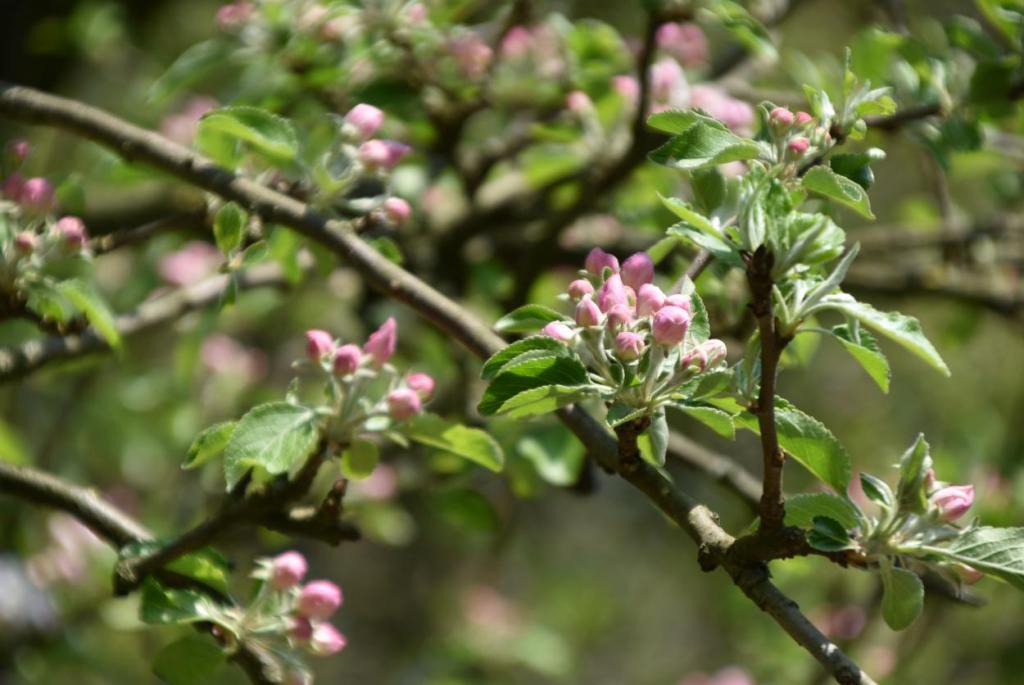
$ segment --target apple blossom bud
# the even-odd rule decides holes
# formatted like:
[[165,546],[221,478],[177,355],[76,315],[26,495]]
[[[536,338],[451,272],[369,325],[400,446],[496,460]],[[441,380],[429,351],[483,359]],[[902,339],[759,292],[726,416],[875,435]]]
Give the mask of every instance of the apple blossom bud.
[[295,551],[288,551],[274,558],[271,563],[269,582],[274,589],[281,591],[290,589],[301,582],[308,569],[307,563],[303,555]]
[[362,143],[357,150],[356,157],[361,163],[370,168],[385,168],[390,160],[390,153],[387,147],[383,141],[375,139],[371,139]]
[[614,273],[619,271],[619,264],[617,258],[598,247],[594,247],[588,254],[585,260],[585,267],[588,272],[599,278],[603,278],[603,274],[605,267],[609,269]]
[[578,325],[584,327],[600,326],[602,315],[600,309],[593,300],[591,294],[585,294],[577,305],[575,311],[575,320]]
[[406,383],[407,387],[414,391],[422,400],[427,400],[433,395],[436,384],[434,379],[426,373],[418,372],[409,375],[406,379]]
[[250,2],[242,1],[238,1],[220,7],[216,15],[216,22],[221,31],[229,32],[237,30],[249,20],[255,9],[254,5]]
[[14,239],[14,244],[16,252],[22,256],[27,256],[32,254],[36,248],[37,244],[37,239],[34,233],[27,231],[22,231],[17,234]]
[[610,330],[615,330],[623,327],[629,324],[633,321],[633,309],[627,304],[616,304],[607,311],[606,324]]
[[689,313],[682,308],[670,305],[665,305],[654,316],[652,324],[653,335],[655,342],[661,345],[671,347],[679,344],[684,340],[690,324],[691,318]]
[[529,53],[532,40],[532,36],[529,30],[522,26],[517,25],[510,28],[501,40],[500,50],[503,57],[510,59],[518,59],[527,56]]
[[40,214],[49,212],[54,206],[54,189],[52,185],[47,179],[39,177],[27,179],[20,189],[17,199],[23,209]]
[[329,332],[318,329],[310,329],[305,332],[305,336],[307,340],[306,353],[310,360],[319,363],[324,357],[333,353],[335,345],[333,337]]
[[637,297],[637,314],[641,317],[647,317],[652,316],[666,304],[666,297],[663,291],[657,286],[650,283],[646,283],[640,286]]
[[304,617],[292,617],[289,623],[289,633],[292,638],[298,641],[303,642],[308,640],[312,637],[313,631],[313,627],[309,619]]
[[701,28],[695,24],[689,23],[682,24],[676,23],[667,23],[661,25],[655,34],[658,47],[675,57],[679,62],[688,67],[697,66],[707,61],[708,55],[708,47],[706,38]]
[[310,642],[310,646],[313,652],[319,656],[329,656],[337,653],[344,649],[347,644],[346,638],[332,625],[328,623],[320,623],[315,626]]
[[369,336],[362,350],[371,357],[375,366],[379,368],[388,362],[395,352],[397,341],[397,324],[393,317],[389,317],[376,331]]
[[64,245],[71,250],[76,251],[83,249],[86,245],[88,240],[88,235],[84,223],[80,218],[73,216],[63,216],[56,224],[56,229],[61,235]]
[[397,421],[402,421],[417,415],[422,412],[422,401],[420,396],[415,390],[408,388],[399,388],[388,394],[386,400],[391,418]]
[[798,111],[795,116],[795,123],[800,126],[805,125],[813,121],[812,115],[807,112],[803,111]]
[[593,294],[594,288],[590,281],[585,279],[576,279],[569,284],[568,293],[572,301],[579,302],[584,296]]
[[629,305],[628,296],[623,285],[621,277],[618,273],[614,273],[607,279],[598,292],[597,303],[600,309],[607,313],[614,305]]
[[3,195],[10,200],[17,202],[20,198],[22,190],[25,184],[25,178],[15,171],[9,175],[5,180],[2,189]]
[[487,70],[493,57],[493,51],[477,34],[471,33],[459,37],[449,43],[449,49],[457,64],[466,75],[472,78],[482,76]]
[[409,203],[404,199],[397,197],[389,197],[383,203],[382,207],[390,223],[397,225],[402,225],[411,217],[412,209]]
[[984,578],[984,573],[967,564],[959,563],[954,563],[953,567],[962,580],[962,582],[968,585],[974,585],[982,579]]
[[19,165],[25,161],[31,152],[31,145],[28,140],[22,139],[16,139],[8,142],[6,149],[7,155],[14,165]]
[[702,370],[713,367],[726,358],[727,354],[727,345],[721,340],[712,338],[702,343],[698,348],[702,350],[704,361]]
[[394,168],[402,159],[410,153],[412,149],[409,145],[393,140],[381,140],[388,152],[388,158],[385,166],[389,169]]
[[385,113],[377,107],[364,103],[358,103],[344,116],[344,121],[359,139],[366,140],[370,139],[383,123]]
[[624,283],[635,290],[638,290],[642,285],[652,283],[654,275],[654,263],[650,256],[644,252],[638,252],[626,259],[621,266],[621,276]]
[[640,87],[636,78],[629,75],[618,75],[612,78],[613,89],[631,106],[635,106],[639,98],[640,92]]
[[798,155],[802,155],[806,152],[810,145],[810,141],[805,137],[800,136],[792,138],[788,143],[787,146],[790,152]]
[[344,376],[352,374],[358,369],[363,355],[362,351],[357,345],[349,343],[338,348],[335,354],[333,365],[334,374],[338,376]]
[[307,584],[302,589],[296,601],[296,610],[299,616],[322,621],[330,618],[341,605],[343,600],[342,590],[334,583],[324,580],[318,580]]
[[540,334],[565,343],[571,341],[574,336],[574,331],[567,325],[563,322],[559,321],[552,321],[547,324],[541,329]]
[[668,295],[665,302],[665,305],[669,305],[681,308],[687,312],[692,314],[692,304],[690,299],[688,296],[678,293],[673,293],[675,294]]
[[589,96],[584,92],[580,90],[574,90],[569,93],[566,99],[566,106],[569,111],[577,115],[583,114],[593,108],[593,104]]
[[769,118],[774,125],[781,127],[788,127],[792,125],[794,121],[794,114],[786,108],[782,107],[775,107],[770,111]]
[[931,495],[930,500],[937,510],[941,520],[948,522],[954,521],[966,513],[973,504],[974,496],[974,485],[953,485],[940,489]]
[[634,332],[624,331],[617,334],[614,342],[616,352],[620,359],[627,361],[637,360],[642,354],[645,348],[644,339],[642,335]]

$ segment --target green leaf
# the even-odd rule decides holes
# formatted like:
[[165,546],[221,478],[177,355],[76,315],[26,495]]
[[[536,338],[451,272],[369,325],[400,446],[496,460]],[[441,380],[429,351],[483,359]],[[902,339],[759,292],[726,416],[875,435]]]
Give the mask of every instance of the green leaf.
[[658,196],[664,206],[681,220],[684,225],[691,227],[717,238],[721,238],[721,233],[711,221],[690,207],[687,203],[680,199],[672,197],[666,197],[658,193]]
[[[229,593],[229,562],[222,554],[212,547],[205,547],[177,558],[166,565],[166,569],[195,580],[204,585],[214,589],[225,595]],[[128,559],[147,556],[159,550],[167,542],[160,540],[129,543],[119,551],[119,558]]]
[[153,84],[149,93],[149,98],[158,103],[197,84],[204,79],[213,71],[224,64],[229,59],[232,48],[223,40],[210,40],[193,45],[178,57],[171,65]]
[[361,480],[371,475],[379,462],[379,449],[376,443],[363,439],[355,439],[344,452],[342,458],[342,472],[345,477],[356,480]]
[[153,673],[168,685],[212,685],[221,681],[219,674],[226,662],[223,651],[211,639],[197,636],[187,636],[166,646],[156,655],[153,665]]
[[550,308],[541,305],[531,304],[520,307],[500,318],[494,325],[494,330],[501,333],[516,332],[529,332],[536,331],[552,321],[568,321],[569,318]]
[[612,428],[640,417],[647,411],[643,408],[638,408],[616,401],[608,409],[606,417],[607,424]]
[[900,510],[917,513],[924,513],[928,507],[928,501],[924,481],[927,469],[931,467],[930,448],[923,435],[919,434],[914,443],[902,456],[899,463],[899,481],[897,489],[897,500]]
[[283,402],[275,402],[257,406],[242,417],[231,437],[225,452],[225,474],[228,490],[232,489],[251,468],[261,469],[271,476],[287,473],[293,473],[302,467],[315,449],[319,440],[319,433],[317,415],[312,409]]
[[212,111],[204,116],[200,121],[200,130],[213,131],[229,135],[245,143],[258,152],[276,162],[289,162],[295,159],[298,151],[298,139],[293,126],[288,120],[263,109],[242,106],[225,108]]
[[653,129],[674,135],[680,135],[699,121],[714,122],[715,120],[696,109],[683,109],[674,108],[652,114],[647,119],[647,125]]
[[481,376],[483,380],[489,381],[508,364],[527,352],[541,352],[549,355],[570,357],[574,355],[569,347],[562,342],[546,336],[532,336],[512,343],[495,354],[485,362],[481,370]]
[[876,148],[872,148],[864,152],[835,154],[830,158],[829,163],[834,172],[851,180],[861,186],[864,190],[868,190],[874,182],[874,174],[870,166],[871,162],[884,159],[885,154]]
[[860,472],[860,483],[865,495],[872,501],[877,503],[888,509],[892,507],[895,503],[895,497],[888,485],[880,479],[865,472]]
[[862,330],[858,331],[858,340],[854,340],[853,335],[848,325],[844,324],[832,328],[831,332],[844,348],[861,366],[885,394],[889,392],[891,373],[887,359],[881,351],[874,337],[869,332]]
[[79,279],[70,279],[57,284],[57,291],[83,313],[86,318],[111,348],[117,350],[121,349],[121,339],[114,314],[92,284]]
[[244,228],[247,220],[246,214],[235,202],[228,202],[221,207],[215,216],[213,230],[217,246],[223,254],[230,255],[242,244]]
[[814,525],[815,517],[825,517],[836,521],[846,530],[854,529],[860,525],[861,513],[857,507],[846,498],[829,493],[804,493],[785,497],[785,524],[810,530]]
[[575,484],[579,478],[585,457],[585,450],[582,445],[569,430],[559,423],[536,427],[520,438],[516,445],[516,450],[520,456],[531,463],[541,478],[547,482],[557,486],[564,487]]
[[723,437],[734,439],[735,435],[735,426],[732,415],[707,403],[692,401],[678,401],[671,405],[691,417],[701,422]]
[[906,569],[888,566],[882,569],[881,573],[883,585],[882,614],[887,625],[894,630],[902,630],[910,626],[915,620],[922,610],[924,597],[924,587],[919,577],[914,573]]
[[854,210],[865,218],[874,219],[867,194],[863,188],[855,182],[844,176],[839,175],[831,169],[823,166],[815,166],[805,174],[802,180],[803,187],[810,191],[836,201]]
[[687,223],[680,222],[666,229],[668,235],[688,240],[700,248],[707,250],[717,259],[731,266],[742,268],[743,263],[738,253],[738,247],[722,238],[701,232],[691,227]]
[[722,124],[702,119],[649,154],[650,159],[656,163],[680,170],[692,170],[734,161],[742,161],[756,158],[760,153],[760,148],[755,142],[736,135]]
[[853,318],[904,347],[946,376],[950,375],[949,369],[929,340],[925,337],[919,321],[913,317],[894,312],[882,312],[868,304],[859,302],[846,293],[837,293],[823,298],[815,309],[833,309]]
[[504,466],[504,456],[501,446],[485,431],[449,421],[434,414],[425,413],[412,418],[402,426],[402,432],[414,441],[444,450],[483,466],[498,473]]
[[202,431],[195,439],[189,448],[182,469],[188,469],[195,468],[207,462],[221,453],[227,446],[237,424],[234,420],[215,424]]
[[[851,463],[845,448],[821,422],[801,411],[784,399],[776,397],[775,417],[779,442],[782,448],[812,473],[839,493],[846,493],[851,477]],[[757,417],[748,412],[743,412],[734,417],[737,425],[760,434]]]
[[652,417],[650,426],[637,437],[637,445],[644,460],[658,467],[665,465],[668,443],[669,431],[664,409],[660,408]]
[[546,386],[580,386],[588,382],[587,371],[581,362],[574,357],[547,355],[506,364],[494,378],[484,393],[478,408],[481,414],[488,416],[499,412],[507,401],[523,392]]
[[853,544],[845,527],[839,522],[827,516],[818,516],[813,517],[812,526],[807,535],[808,544],[816,549],[828,552],[834,552],[852,548]]
[[655,265],[660,264],[674,252],[681,242],[674,236],[669,236],[659,240],[653,245],[646,250],[647,254]]
[[248,246],[242,253],[242,261],[241,265],[243,268],[250,267],[261,262],[266,259],[270,252],[269,244],[264,240],[260,240]]
[[496,413],[512,418],[523,418],[552,412],[564,406],[578,402],[593,394],[589,386],[548,385],[531,389],[517,394],[502,404],[501,409]]
[[207,597],[194,590],[174,589],[165,588],[156,580],[149,578],[144,581],[141,596],[139,615],[140,620],[148,624],[161,624],[190,623],[209,620],[217,611],[215,604]]
[[1018,527],[999,528],[982,526],[967,530],[947,547],[941,549],[942,553],[950,558],[970,566],[989,575],[1002,579],[1020,590],[1024,590],[1024,528]]

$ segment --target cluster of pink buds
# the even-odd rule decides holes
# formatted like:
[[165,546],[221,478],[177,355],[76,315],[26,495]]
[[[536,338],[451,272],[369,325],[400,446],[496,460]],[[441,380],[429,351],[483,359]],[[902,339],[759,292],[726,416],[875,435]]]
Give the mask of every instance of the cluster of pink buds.
[[[329,332],[317,329],[306,330],[306,356],[325,372],[344,382],[350,383],[358,377],[371,376],[383,372],[394,375],[388,363],[395,351],[397,342],[397,324],[393,318],[389,318],[374,332],[369,336],[362,347],[353,343],[339,344]],[[404,421],[423,412],[423,403],[433,396],[436,384],[433,378],[426,373],[418,372],[392,382],[382,402],[387,413],[394,421]]]
[[407,144],[392,140],[377,139],[373,137],[383,124],[385,116],[383,111],[372,105],[365,103],[358,103],[342,118],[341,134],[347,139],[359,144],[355,151],[355,158],[369,171],[390,171],[412,150]]
[[784,107],[775,107],[769,111],[769,121],[772,131],[780,145],[784,145],[787,153],[795,159],[803,158],[816,143],[811,138],[822,138],[823,142],[827,142],[828,132],[815,125],[815,119],[808,113],[804,111],[799,111],[795,113]]
[[309,567],[302,554],[290,550],[264,563],[262,569],[255,574],[264,580],[273,591],[284,595],[288,598],[290,607],[289,627],[288,631],[290,640],[316,656],[329,656],[340,652],[347,644],[346,638],[328,621],[343,603],[343,594],[339,586],[332,582],[324,580],[317,580],[301,585]]

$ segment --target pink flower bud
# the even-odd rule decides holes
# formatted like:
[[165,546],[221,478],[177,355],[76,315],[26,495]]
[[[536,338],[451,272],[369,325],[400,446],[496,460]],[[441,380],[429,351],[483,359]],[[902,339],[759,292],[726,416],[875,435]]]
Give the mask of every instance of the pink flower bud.
[[635,106],[639,98],[640,92],[640,87],[636,78],[629,75],[618,75],[612,78],[613,89],[631,106]]
[[652,316],[666,304],[666,297],[663,291],[658,287],[650,283],[645,283],[639,287],[636,306],[638,316],[643,317],[647,317]]
[[665,304],[681,308],[687,312],[692,314],[692,304],[689,297],[679,293],[675,293],[667,296]]
[[21,188],[17,199],[20,205],[26,210],[40,214],[49,212],[54,206],[54,188],[46,178],[36,177],[26,180]]
[[397,197],[389,197],[383,203],[383,209],[390,223],[397,225],[402,225],[408,220],[412,213],[412,209],[409,203],[404,199]]
[[332,335],[327,331],[316,329],[310,329],[305,332],[305,336],[307,341],[306,352],[308,357],[313,361],[319,363],[324,357],[333,353],[335,345]]
[[357,345],[349,343],[342,346],[336,351],[333,364],[333,371],[336,376],[345,376],[354,373],[359,367],[363,354]]
[[803,155],[807,150],[809,148],[810,142],[806,137],[799,136],[793,138],[788,142],[787,147],[792,154]]
[[28,231],[22,231],[15,236],[14,245],[17,253],[22,256],[27,256],[33,253],[37,245],[37,240],[36,235]]
[[329,656],[337,653],[344,649],[347,644],[346,638],[332,625],[328,623],[320,623],[315,626],[310,643],[310,647],[314,653],[319,656]]
[[574,336],[574,331],[566,323],[559,321],[552,321],[547,324],[541,329],[540,334],[565,343],[571,341]]
[[397,421],[402,421],[417,415],[422,412],[422,401],[420,395],[415,391],[409,388],[399,388],[388,394],[386,400],[391,418]]
[[656,62],[650,67],[650,87],[652,99],[656,102],[670,104],[677,104],[677,95],[686,93],[687,83],[685,75],[682,69],[674,59],[664,59]]
[[930,496],[931,503],[935,506],[939,514],[939,518],[944,521],[950,522],[959,518],[969,510],[974,501],[974,485],[953,485],[940,489]]
[[17,202],[20,198],[22,190],[25,184],[25,178],[15,171],[9,175],[5,180],[2,189],[4,196],[10,200]]
[[288,551],[274,558],[271,563],[269,582],[272,587],[279,591],[288,590],[301,582],[308,569],[307,563],[303,555],[295,551]]
[[343,598],[341,589],[332,582],[324,580],[318,580],[307,584],[302,589],[296,601],[296,610],[299,616],[310,619],[323,621],[331,617],[342,604]]
[[667,23],[658,28],[656,35],[658,47],[672,55],[684,65],[690,67],[697,66],[706,62],[708,58],[708,47],[706,37],[698,25],[690,23],[681,24],[675,23]]
[[397,324],[393,317],[389,317],[376,331],[369,336],[363,347],[363,351],[372,357],[374,365],[379,368],[389,361],[395,352],[397,341]]
[[812,115],[804,111],[798,111],[795,116],[795,121],[797,125],[802,126],[807,124],[814,120],[813,119]]
[[572,301],[579,302],[584,296],[593,294],[594,288],[590,281],[585,279],[576,279],[569,284],[568,293]]
[[528,56],[532,40],[532,36],[529,30],[522,26],[517,25],[510,28],[502,39],[500,49],[502,56],[508,59],[517,59]]
[[388,154],[388,158],[385,166],[389,169],[394,168],[402,159],[410,153],[412,149],[409,145],[393,140],[383,140],[382,142],[387,150]]
[[434,379],[426,373],[418,372],[409,375],[406,379],[406,383],[407,387],[414,391],[422,400],[427,400],[433,395],[436,384]]
[[953,567],[964,583],[968,585],[974,585],[982,579],[984,578],[984,573],[967,564],[959,563],[954,563]]
[[584,327],[598,326],[601,322],[602,314],[599,308],[594,302],[590,294],[585,294],[576,306],[575,315],[575,320],[578,325]]
[[606,313],[614,306],[620,304],[628,306],[629,302],[621,277],[618,273],[614,273],[607,279],[598,292],[597,303],[600,309]]
[[56,229],[60,233],[65,246],[72,250],[81,250],[86,246],[88,239],[88,235],[84,223],[80,218],[73,216],[63,216],[56,224]]
[[593,104],[589,96],[584,92],[580,90],[574,90],[569,93],[566,99],[566,106],[570,112],[579,115],[592,109]]
[[598,247],[594,247],[588,254],[585,260],[585,267],[588,272],[599,278],[603,278],[603,273],[605,268],[610,269],[613,273],[619,271],[619,264],[617,258]]
[[654,263],[650,256],[644,252],[639,252],[634,254],[624,261],[621,268],[621,274],[623,283],[637,291],[642,285],[652,283],[654,275]]
[[7,151],[8,155],[16,164],[20,164],[26,160],[31,151],[31,145],[28,140],[22,139],[16,139],[8,142],[7,147]]
[[364,103],[359,103],[352,108],[344,117],[344,122],[349,125],[359,138],[365,140],[370,139],[383,123],[384,117],[384,112],[377,107]]
[[607,313],[606,324],[610,330],[615,330],[623,327],[629,324],[633,321],[633,309],[627,304],[616,304],[609,309]]
[[627,361],[637,360],[642,354],[645,348],[644,340],[643,336],[637,333],[624,331],[617,334],[615,338],[615,350],[620,359]]
[[308,640],[312,637],[313,631],[313,627],[309,619],[301,616],[299,617],[294,617],[290,620],[289,633],[292,638],[298,641],[303,642]]
[[370,168],[386,168],[391,157],[390,152],[387,146],[382,140],[372,139],[362,143],[357,150],[356,156],[361,163]]
[[788,127],[792,125],[794,120],[794,116],[792,112],[786,108],[782,107],[775,107],[770,111],[769,118],[773,124],[782,127]]
[[252,3],[244,1],[239,1],[222,6],[217,12],[216,17],[216,22],[220,30],[227,32],[233,31],[238,29],[250,19],[255,9]]
[[688,330],[691,319],[690,314],[682,308],[670,305],[665,305],[654,316],[652,324],[653,336],[656,343],[669,347],[680,344],[684,339]]
[[710,339],[700,344],[699,348],[702,352],[704,362],[702,370],[713,367],[726,358],[727,354],[727,346],[722,340],[716,339]]
[[469,77],[479,77],[485,73],[493,57],[493,50],[475,33],[461,36],[451,42],[449,48],[452,55],[462,71]]

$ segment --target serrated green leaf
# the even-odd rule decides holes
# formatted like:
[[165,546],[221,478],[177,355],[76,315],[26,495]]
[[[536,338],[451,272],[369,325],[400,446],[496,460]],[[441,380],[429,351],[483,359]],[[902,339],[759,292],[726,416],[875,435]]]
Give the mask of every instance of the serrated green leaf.
[[343,453],[341,466],[343,475],[347,478],[361,480],[371,475],[379,462],[379,449],[376,443],[363,439],[355,439]]
[[245,224],[247,220],[246,214],[235,202],[228,202],[219,209],[214,219],[213,230],[217,246],[224,255],[231,255],[242,243]]
[[1024,527],[1009,527],[1005,528],[981,526],[968,530],[946,547],[936,549],[949,558],[966,564],[986,574],[1002,579],[1020,590],[1024,590]]
[[743,161],[755,158],[760,154],[760,148],[755,142],[736,135],[722,125],[701,119],[679,134],[649,154],[649,158],[656,163],[680,170],[692,170],[710,166],[715,166],[734,161]]
[[856,506],[845,497],[827,493],[802,493],[786,497],[785,502],[785,521],[786,525],[809,529],[814,528],[814,518],[819,517],[825,517],[837,521],[845,530],[852,530],[860,525],[861,513]]
[[721,238],[721,233],[710,220],[691,208],[687,203],[680,199],[672,197],[666,197],[658,193],[658,196],[664,206],[681,220],[686,225],[717,238]]
[[700,248],[707,250],[718,260],[731,266],[742,268],[743,263],[738,253],[738,247],[722,238],[701,232],[693,228],[688,224],[680,222],[670,227],[667,231],[668,235],[688,240]]
[[923,514],[928,508],[927,496],[925,492],[924,481],[927,469],[931,467],[930,448],[923,435],[919,434],[913,444],[902,456],[899,463],[899,480],[897,490],[897,500],[900,510]]
[[613,428],[624,423],[638,418],[644,414],[646,410],[643,408],[638,408],[616,401],[608,409],[606,417],[606,421],[609,426]]
[[218,455],[225,449],[236,426],[236,421],[228,421],[215,424],[202,431],[195,439],[189,448],[182,469],[188,469],[196,468]]
[[[214,589],[225,595],[229,594],[229,562],[219,551],[211,547],[205,547],[179,557],[167,564],[165,568],[170,571],[195,580],[204,585]],[[158,551],[166,542],[157,540],[128,543],[119,552],[119,558],[124,559],[147,556]]]
[[521,392],[505,401],[497,413],[510,418],[522,418],[550,413],[562,407],[582,400],[593,394],[586,386],[546,385]]
[[531,304],[520,307],[500,318],[494,325],[494,330],[501,333],[520,332],[533,332],[553,321],[568,321],[569,317],[565,316],[554,310],[541,305]]
[[266,241],[260,240],[249,245],[243,252],[241,266],[244,268],[250,267],[261,262],[266,259],[270,252],[269,247]]
[[886,508],[891,508],[895,503],[895,497],[888,485],[880,479],[867,473],[861,472],[860,477],[861,487],[868,499],[881,505]]
[[807,543],[820,551],[833,552],[850,549],[853,545],[848,533],[844,526],[839,522],[827,516],[818,515],[813,518],[812,526],[807,535]]
[[574,357],[552,355],[530,358],[525,361],[506,364],[494,378],[486,390],[478,408],[481,414],[486,416],[498,413],[506,402],[523,392],[546,386],[581,386],[588,382],[587,371],[580,361]]
[[295,472],[303,465],[313,452],[319,441],[318,417],[312,409],[283,402],[274,402],[255,407],[242,417],[232,435],[225,451],[225,476],[228,490],[232,489],[252,467],[258,469],[271,476]]
[[881,351],[874,337],[867,331],[858,331],[859,340],[855,341],[849,326],[844,324],[832,328],[831,332],[844,348],[861,366],[885,394],[889,392],[891,373],[887,359]]
[[180,639],[162,648],[153,660],[153,673],[168,685],[212,685],[221,681],[219,674],[226,662],[225,656],[221,648],[210,639],[197,636],[189,636]]
[[425,413],[411,419],[402,426],[402,432],[412,440],[419,443],[438,448],[462,457],[496,472],[500,472],[504,464],[504,456],[501,446],[485,431],[449,421],[437,415]]
[[59,282],[56,287],[59,293],[76,307],[86,318],[111,348],[117,350],[121,349],[121,338],[115,317],[106,302],[91,284],[78,278]]
[[252,149],[277,162],[289,162],[295,159],[298,151],[298,138],[294,128],[290,121],[268,111],[254,107],[240,106],[214,110],[204,115],[199,124],[200,130],[213,131],[231,136],[245,143]]
[[870,219],[874,219],[867,194],[863,188],[855,182],[838,174],[831,169],[823,166],[815,166],[803,176],[802,185],[807,190],[823,196],[851,208],[862,216]]
[[716,122],[705,114],[696,109],[686,109],[672,108],[667,110],[649,115],[647,119],[647,125],[656,130],[675,135],[683,133],[695,123],[699,121]]
[[924,587],[919,577],[911,571],[897,567],[883,567],[881,573],[883,585],[882,614],[887,625],[894,630],[902,630],[910,626],[921,612],[924,598]]
[[481,378],[487,381],[492,380],[497,373],[507,364],[528,352],[541,352],[552,355],[569,357],[573,356],[572,350],[562,342],[546,336],[533,336],[514,342],[493,355],[485,362],[481,370]]
[[671,403],[673,407],[702,423],[718,434],[729,439],[735,439],[735,424],[732,415],[707,403],[695,401],[679,401]]

